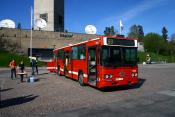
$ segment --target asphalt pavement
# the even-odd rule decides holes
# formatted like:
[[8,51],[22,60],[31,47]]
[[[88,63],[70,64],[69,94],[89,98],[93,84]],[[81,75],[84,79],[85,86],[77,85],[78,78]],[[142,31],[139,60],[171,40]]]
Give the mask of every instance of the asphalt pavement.
[[[134,116],[143,117],[174,117],[175,115],[175,64],[152,64],[150,65],[139,65],[139,77],[140,81],[138,85],[134,87],[128,86],[108,88],[101,90],[88,86],[83,87],[79,85],[76,81],[66,78],[63,76],[59,77],[54,73],[50,73],[44,68],[40,68],[39,71],[40,74],[35,76],[38,80],[37,82],[33,83],[26,83],[28,82],[21,83],[19,78],[12,80],[9,77],[9,72],[8,68],[0,68],[0,76],[1,96],[1,101],[0,116],[6,117],[17,116],[21,117],[28,116],[37,116],[68,117],[136,117]],[[30,67],[27,72],[30,73]]]

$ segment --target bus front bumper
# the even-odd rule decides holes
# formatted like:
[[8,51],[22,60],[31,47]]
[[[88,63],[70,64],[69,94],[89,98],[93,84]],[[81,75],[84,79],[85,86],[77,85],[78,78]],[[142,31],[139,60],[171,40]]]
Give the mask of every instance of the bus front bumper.
[[114,80],[106,80],[106,79],[100,82],[98,82],[98,88],[109,87],[121,86],[130,85],[137,85],[139,81],[139,79],[137,78],[133,78],[129,80],[125,80],[121,78],[120,79]]

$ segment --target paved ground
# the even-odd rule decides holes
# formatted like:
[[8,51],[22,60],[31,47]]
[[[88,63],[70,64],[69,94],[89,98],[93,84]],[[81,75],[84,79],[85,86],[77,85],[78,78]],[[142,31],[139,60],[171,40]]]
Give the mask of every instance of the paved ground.
[[133,117],[137,116],[146,117],[174,117],[175,115],[175,64],[154,64],[152,65],[139,65],[139,74],[140,82],[138,86],[132,88],[127,86],[123,87],[111,88],[107,88],[103,90],[99,90],[88,86],[82,87],[77,82],[63,77],[59,77],[52,73],[47,74],[47,72],[44,68],[40,68],[40,73],[37,77],[40,81],[33,83],[20,83],[19,79],[13,80],[9,79],[9,71],[5,68],[0,68],[0,84],[2,88],[1,91],[1,100],[0,116],[6,117],[7,116],[51,116],[55,117],[59,116],[64,117],[97,117],[95,116],[102,117]]

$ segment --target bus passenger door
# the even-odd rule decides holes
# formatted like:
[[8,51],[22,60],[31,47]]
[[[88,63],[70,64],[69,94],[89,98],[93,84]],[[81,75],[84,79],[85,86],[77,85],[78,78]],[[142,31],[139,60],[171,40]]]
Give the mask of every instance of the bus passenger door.
[[71,56],[70,58],[71,54],[71,51],[67,51],[65,52],[64,63],[64,75],[67,77],[72,77],[70,73],[68,73],[72,70],[71,63]]
[[96,86],[97,74],[97,54],[96,56],[97,47],[95,46],[93,47],[88,48],[88,83],[91,85]]

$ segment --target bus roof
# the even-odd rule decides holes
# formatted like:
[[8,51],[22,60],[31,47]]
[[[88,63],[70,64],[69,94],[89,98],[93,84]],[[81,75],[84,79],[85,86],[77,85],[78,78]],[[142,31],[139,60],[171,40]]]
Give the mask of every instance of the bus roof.
[[99,40],[105,37],[108,38],[120,39],[127,40],[136,40],[138,39],[131,38],[120,36],[101,36],[93,39],[91,39],[84,41],[74,44],[69,44],[66,46],[62,46],[64,47],[54,49],[53,51],[56,52],[61,49],[69,49],[74,46],[87,43],[87,42],[96,41],[94,40]]

